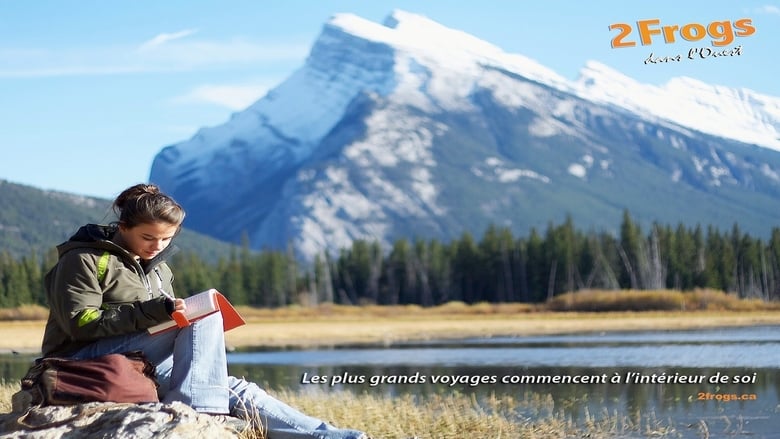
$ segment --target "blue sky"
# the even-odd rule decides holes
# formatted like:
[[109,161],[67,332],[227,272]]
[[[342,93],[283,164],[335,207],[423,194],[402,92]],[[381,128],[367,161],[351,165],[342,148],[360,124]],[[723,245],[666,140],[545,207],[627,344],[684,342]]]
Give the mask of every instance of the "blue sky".
[[[201,1],[169,0],[103,1],[89,0],[27,1],[0,0],[0,178],[41,188],[112,198],[127,186],[147,180],[153,157],[165,146],[190,138],[200,127],[219,125],[274,87],[302,65],[323,24],[334,13],[349,12],[380,23],[394,8],[421,14],[452,28],[463,30],[511,52],[527,55],[573,81],[587,60],[597,60],[643,82],[659,85],[676,76],[689,76],[714,84],[747,88],[780,97],[780,64],[776,55],[780,41],[780,1],[665,1],[641,2],[615,1],[583,2],[570,0],[457,2],[445,1],[286,0],[278,2],[250,0]],[[736,38],[726,49],[742,45],[742,55],[650,65],[642,63],[652,52],[656,57],[686,55],[690,48],[714,48],[709,37],[696,41],[665,42],[657,35],[650,45],[613,49],[610,43],[619,33],[609,25],[623,22],[635,28],[638,20],[659,19],[661,25],[709,24],[714,21],[734,21],[750,17],[755,34]],[[625,40],[638,40],[635,29]]]

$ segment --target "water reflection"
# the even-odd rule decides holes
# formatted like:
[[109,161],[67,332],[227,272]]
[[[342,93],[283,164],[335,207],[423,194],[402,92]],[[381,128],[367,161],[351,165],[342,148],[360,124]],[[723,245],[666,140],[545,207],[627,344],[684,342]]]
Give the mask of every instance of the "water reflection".
[[18,382],[25,375],[35,358],[34,356],[28,355],[0,355],[0,382]]
[[307,350],[238,352],[230,355],[230,363],[318,366],[350,366],[367,365],[420,366],[437,365],[449,367],[468,366],[542,367],[550,366],[626,367],[631,366],[654,367],[692,367],[775,368],[780,362],[780,331],[775,327],[763,327],[690,331],[596,334],[459,340],[401,344],[387,348],[372,346]]

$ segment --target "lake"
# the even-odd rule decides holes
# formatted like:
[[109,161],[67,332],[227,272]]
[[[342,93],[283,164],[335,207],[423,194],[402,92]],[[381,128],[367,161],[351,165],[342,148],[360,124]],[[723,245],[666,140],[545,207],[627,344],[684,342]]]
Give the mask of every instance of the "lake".
[[[564,409],[575,422],[599,413],[643,414],[675,427],[677,437],[701,438],[705,427],[710,437],[780,438],[780,326],[761,326],[747,328],[564,335],[435,341],[394,344],[390,346],[354,346],[299,350],[255,350],[228,353],[230,374],[246,377],[269,388],[316,389],[326,391],[333,389],[389,395],[411,394],[420,395],[453,392],[473,394],[475,398],[504,397],[522,398],[530,394],[550,395],[556,410]],[[20,356],[2,356],[0,360],[0,377],[9,380],[20,379],[31,359]]]

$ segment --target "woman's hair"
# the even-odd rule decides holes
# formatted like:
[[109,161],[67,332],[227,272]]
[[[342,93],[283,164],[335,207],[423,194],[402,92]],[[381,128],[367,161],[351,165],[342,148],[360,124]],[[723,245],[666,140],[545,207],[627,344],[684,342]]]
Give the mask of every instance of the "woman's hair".
[[128,228],[134,227],[140,224],[147,224],[161,222],[180,226],[184,219],[185,213],[183,209],[174,199],[160,191],[159,187],[153,184],[138,184],[124,190],[115,200],[113,204],[113,209],[119,219],[119,223]]

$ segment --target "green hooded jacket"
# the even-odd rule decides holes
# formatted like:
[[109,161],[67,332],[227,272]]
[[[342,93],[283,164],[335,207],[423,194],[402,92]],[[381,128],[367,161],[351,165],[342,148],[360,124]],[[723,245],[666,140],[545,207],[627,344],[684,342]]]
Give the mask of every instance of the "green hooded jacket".
[[112,240],[117,234],[117,227],[92,224],[83,226],[67,241],[57,246],[59,261],[46,275],[44,279],[46,294],[50,309],[42,344],[42,356],[67,356],[82,347],[100,338],[135,332],[171,319],[170,313],[173,309],[173,302],[162,293],[161,288],[172,295],[173,274],[164,259],[177,250],[174,245],[170,245],[152,260],[139,262],[127,251]]

